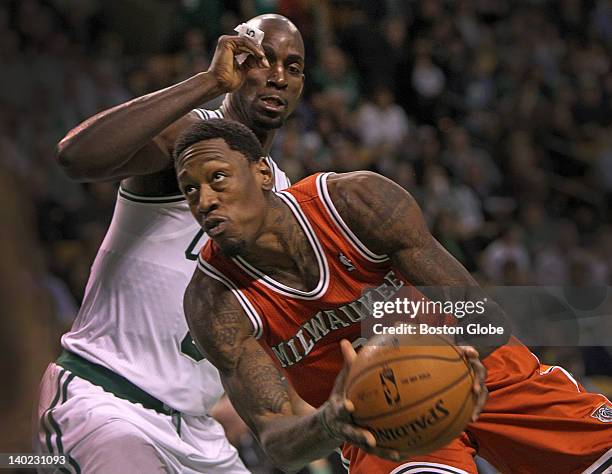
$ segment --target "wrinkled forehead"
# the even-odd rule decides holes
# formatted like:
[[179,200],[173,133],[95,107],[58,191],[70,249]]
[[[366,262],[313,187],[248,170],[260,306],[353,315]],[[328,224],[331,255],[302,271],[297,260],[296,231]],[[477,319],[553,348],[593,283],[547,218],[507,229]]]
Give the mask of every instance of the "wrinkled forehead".
[[189,165],[197,164],[201,165],[205,163],[213,161],[222,162],[231,165],[239,165],[249,161],[243,154],[230,148],[223,138],[213,138],[196,142],[188,146],[178,157],[176,165],[178,170]]
[[273,17],[267,19],[265,16],[251,19],[247,24],[258,28],[265,32],[263,43],[264,44],[275,49],[285,43],[292,52],[299,55],[304,59],[305,53],[303,39],[298,29],[289,21]]

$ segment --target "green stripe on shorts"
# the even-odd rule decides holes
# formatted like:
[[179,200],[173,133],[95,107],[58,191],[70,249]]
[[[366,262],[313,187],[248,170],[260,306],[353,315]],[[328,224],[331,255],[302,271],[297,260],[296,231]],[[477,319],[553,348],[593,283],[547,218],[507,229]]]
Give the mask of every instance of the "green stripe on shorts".
[[[61,379],[67,371],[63,368],[58,378],[58,384],[55,396],[50,406],[43,416],[43,424],[46,434],[46,440],[47,448],[51,454],[55,454],[53,449],[53,445],[51,438],[53,434],[49,428],[50,425],[54,432],[55,430],[57,450],[57,454],[65,454],[63,448],[61,428],[53,417],[52,412],[57,405],[61,397],[61,404],[67,401],[67,391],[69,383],[74,379],[75,374],[69,373],[62,384]],[[81,470],[79,465],[71,456],[67,455],[68,462],[76,474],[80,474]],[[71,471],[64,466],[58,470],[63,473],[71,474]],[[47,424],[44,423],[46,417]]]
[[61,392],[61,380],[66,371],[62,369],[59,375],[57,385],[56,393],[52,402],[49,408],[45,412],[41,418],[42,423],[46,434],[46,443],[49,453],[55,454],[52,447],[51,438],[52,434],[49,428],[45,422],[46,417],[48,421],[48,416],[59,400]]

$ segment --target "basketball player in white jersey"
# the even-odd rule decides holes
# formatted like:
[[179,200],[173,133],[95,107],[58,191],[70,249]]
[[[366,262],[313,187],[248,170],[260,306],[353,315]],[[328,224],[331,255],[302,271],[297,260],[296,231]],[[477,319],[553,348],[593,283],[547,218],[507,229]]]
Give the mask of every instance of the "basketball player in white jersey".
[[[233,447],[228,443],[220,425],[207,415],[223,391],[217,371],[192,343],[182,309],[183,293],[195,269],[197,254],[207,237],[192,217],[177,184],[172,163],[172,147],[178,134],[192,123],[213,117],[237,120],[252,129],[268,154],[275,133],[296,106],[303,88],[304,46],[300,33],[288,19],[277,15],[262,15],[247,22],[265,33],[261,47],[245,36],[221,36],[209,70],[173,86],[133,100],[93,116],[69,132],[58,146],[58,160],[69,176],[80,181],[122,180],[113,219],[92,267],[81,310],[71,330],[62,337],[63,353],[49,366],[43,378],[37,419],[38,441],[43,452],[68,455],[69,462],[61,472],[107,473],[202,472],[219,474],[247,472]],[[278,190],[289,186],[287,178],[268,156]],[[214,111],[199,109],[199,105],[227,92],[221,108]],[[245,53],[250,54],[241,65],[234,57]]]

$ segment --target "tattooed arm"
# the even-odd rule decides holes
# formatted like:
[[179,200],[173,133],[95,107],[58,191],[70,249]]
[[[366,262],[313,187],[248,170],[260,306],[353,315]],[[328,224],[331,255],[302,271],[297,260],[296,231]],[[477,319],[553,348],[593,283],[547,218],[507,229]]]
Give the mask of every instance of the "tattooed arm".
[[393,265],[415,286],[423,287],[423,293],[432,300],[443,301],[486,301],[484,314],[467,316],[461,319],[462,326],[472,321],[505,328],[504,335],[493,338],[477,337],[468,341],[478,349],[480,356],[484,357],[506,342],[509,336],[507,321],[500,307],[488,297],[469,273],[429,232],[419,207],[411,195],[393,181],[371,172],[356,172],[329,176],[328,187],[333,202],[342,218],[363,243],[373,252],[389,256]]
[[394,460],[399,459],[399,454],[394,451],[375,448],[375,440],[371,433],[351,424],[352,404],[347,405],[343,395],[344,383],[350,365],[356,356],[348,340],[342,342],[345,365],[327,402],[316,410],[297,397],[270,358],[254,337],[251,323],[233,294],[217,281],[197,269],[185,293],[184,308],[191,335],[198,346],[218,369],[225,389],[235,409],[258,439],[266,453],[276,466],[286,471],[298,470],[311,461],[326,456],[346,440],[379,456]]

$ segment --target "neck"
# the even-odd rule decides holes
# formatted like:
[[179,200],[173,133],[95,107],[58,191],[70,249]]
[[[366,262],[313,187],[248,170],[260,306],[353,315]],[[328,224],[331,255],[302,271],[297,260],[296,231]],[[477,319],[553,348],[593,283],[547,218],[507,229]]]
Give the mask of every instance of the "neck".
[[274,193],[270,192],[268,196],[267,213],[260,232],[253,245],[241,252],[242,257],[251,263],[262,268],[266,267],[286,269],[300,267],[296,264],[302,247],[299,243],[304,240],[305,236],[295,217],[287,205]]
[[260,233],[253,246],[241,254],[244,257],[267,275],[293,288],[304,291],[309,291],[315,288],[320,278],[320,274],[313,248],[309,243],[304,231],[289,208],[277,195],[270,193],[268,204],[268,211]]
[[265,154],[269,155],[273,140],[277,130],[263,130],[255,129],[243,107],[236,103],[237,101],[233,99],[233,95],[230,93],[226,95],[221,107],[223,111],[223,116],[227,119],[234,120],[250,127],[258,139],[262,147]]

